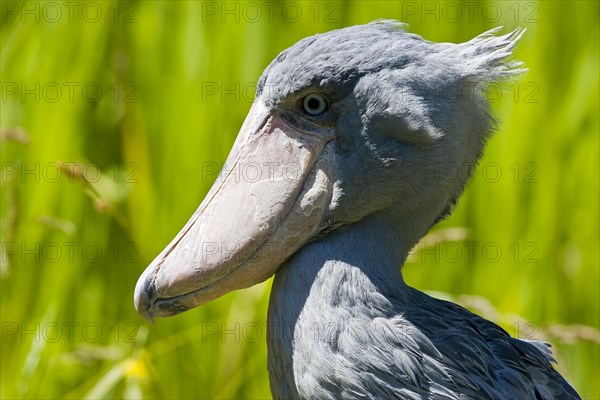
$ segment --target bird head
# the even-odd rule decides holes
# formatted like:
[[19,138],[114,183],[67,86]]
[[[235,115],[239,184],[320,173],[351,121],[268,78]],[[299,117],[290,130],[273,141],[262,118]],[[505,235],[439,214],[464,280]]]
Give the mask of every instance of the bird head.
[[147,318],[173,315],[205,303],[230,291],[251,286],[272,276],[282,263],[305,244],[360,220],[371,214],[384,211],[400,215],[419,215],[428,226],[446,215],[459,196],[482,152],[493,125],[484,91],[492,83],[505,80],[522,71],[518,62],[507,60],[521,35],[518,30],[498,37],[496,28],[462,44],[433,43],[405,31],[402,24],[394,21],[377,21],[370,24],[350,27],[306,38],[281,53],[266,69],[258,82],[256,97],[220,175],[198,209],[181,231],[140,277],[135,292],[135,306]]

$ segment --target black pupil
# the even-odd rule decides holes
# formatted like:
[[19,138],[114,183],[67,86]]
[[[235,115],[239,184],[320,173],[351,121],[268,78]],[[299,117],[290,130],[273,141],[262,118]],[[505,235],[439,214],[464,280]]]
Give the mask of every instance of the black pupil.
[[318,110],[320,106],[320,100],[314,97],[312,98],[310,98],[307,103],[308,107],[313,110]]

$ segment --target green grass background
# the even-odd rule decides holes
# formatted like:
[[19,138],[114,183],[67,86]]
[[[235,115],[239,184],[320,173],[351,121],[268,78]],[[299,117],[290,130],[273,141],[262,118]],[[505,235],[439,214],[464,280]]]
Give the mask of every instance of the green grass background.
[[[528,28],[515,56],[525,62],[530,71],[493,102],[501,125],[456,212],[428,237],[429,248],[416,253],[405,269],[406,280],[415,287],[454,299],[499,323],[515,336],[551,340],[562,371],[586,399],[600,399],[599,370],[600,277],[599,272],[599,3],[595,1],[546,1],[453,3],[352,1],[346,2],[242,2],[158,1],[77,3],[70,18],[68,6],[61,2],[61,17],[45,2],[3,2],[2,6],[1,51],[2,262],[1,269],[1,398],[269,398],[264,327],[270,282],[230,294],[190,312],[148,326],[136,313],[131,302],[136,278],[187,221],[216,177],[202,168],[225,159],[252,100],[254,84],[269,61],[284,49],[307,35],[382,18],[400,19],[410,24],[409,30],[434,41],[461,42],[495,26]],[[467,257],[469,243],[477,243],[472,257]],[[220,89],[215,95],[206,92],[214,84]]]

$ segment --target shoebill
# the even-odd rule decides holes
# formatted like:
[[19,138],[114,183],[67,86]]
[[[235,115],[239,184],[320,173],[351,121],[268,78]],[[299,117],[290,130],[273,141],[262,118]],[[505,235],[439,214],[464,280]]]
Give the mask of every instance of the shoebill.
[[[453,303],[435,299],[405,284],[401,270],[410,250],[436,222],[447,216],[462,192],[494,126],[485,92],[489,84],[509,80],[523,71],[520,63],[509,59],[522,33],[518,30],[501,36],[496,28],[462,44],[434,43],[408,32],[396,21],[378,21],[307,37],[275,57],[259,79],[255,100],[234,144],[223,171],[189,222],[140,277],[135,292],[135,307],[145,318],[168,317],[198,306],[234,290],[249,287],[275,275],[268,312],[268,367],[274,399],[579,399],[577,393],[552,366],[553,360],[547,344],[511,338],[503,329]],[[460,171],[451,180],[439,171]]]

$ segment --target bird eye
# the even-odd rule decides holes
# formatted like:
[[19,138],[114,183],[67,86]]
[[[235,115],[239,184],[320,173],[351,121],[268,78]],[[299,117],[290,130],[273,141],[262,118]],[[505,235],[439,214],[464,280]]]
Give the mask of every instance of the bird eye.
[[326,99],[322,96],[318,94],[310,94],[303,98],[303,105],[304,111],[308,114],[312,116],[317,116],[323,114],[326,110],[328,106]]

